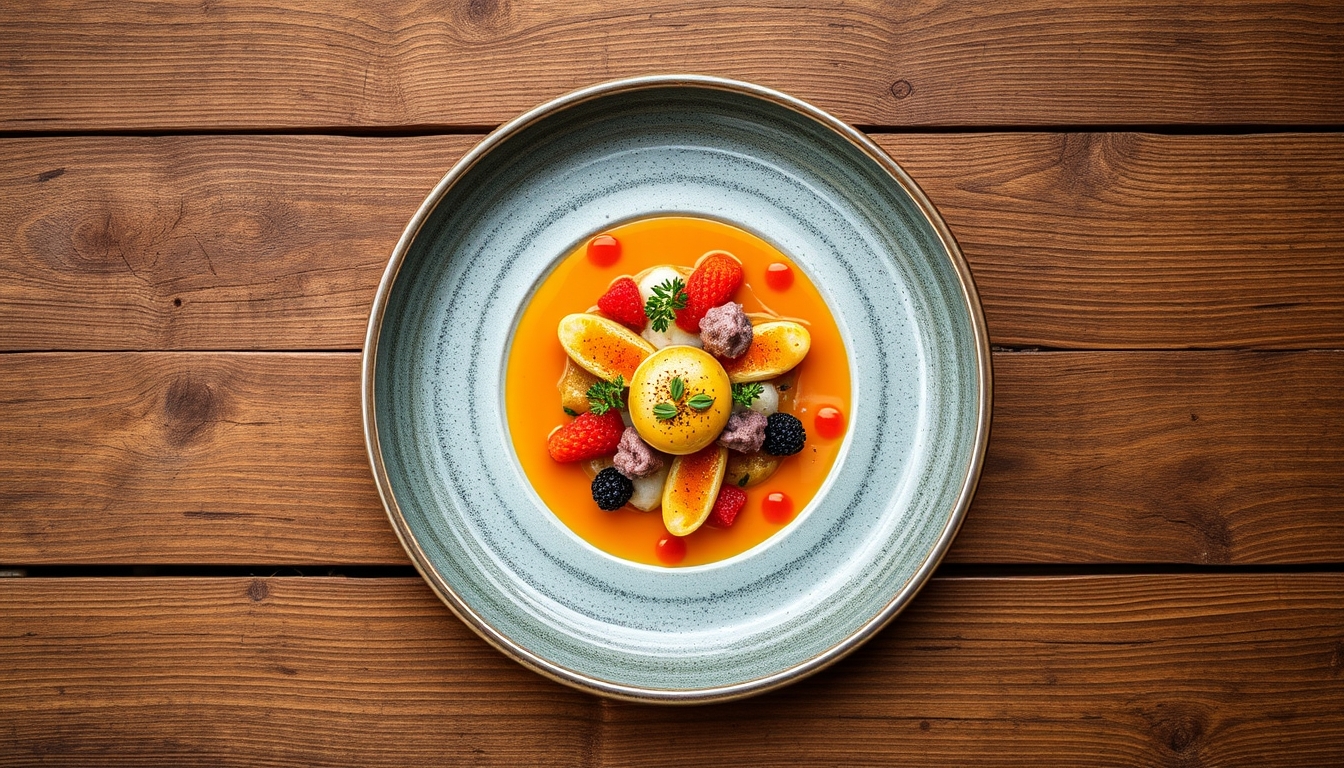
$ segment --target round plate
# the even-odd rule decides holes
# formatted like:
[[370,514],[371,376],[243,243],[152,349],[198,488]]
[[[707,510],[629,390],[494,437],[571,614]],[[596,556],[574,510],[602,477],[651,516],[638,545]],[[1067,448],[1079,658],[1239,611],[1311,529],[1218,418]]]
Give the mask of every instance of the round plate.
[[[379,287],[368,328],[362,374],[365,437],[376,481],[395,531],[423,577],[460,618],[500,650],[544,675],[598,694],[645,701],[699,702],[748,696],[798,679],[853,651],[909,603],[949,546],[974,492],[988,435],[991,388],[989,350],[978,298],[957,244],[926,197],[901,169],[864,136],[811,105],[758,86],[705,76],[635,78],[584,89],[532,110],[497,130],[464,157],[434,189],[404,231]],[[503,381],[512,328],[536,284],[576,245],[613,224],[666,213],[699,216],[731,223],[773,242],[811,276],[834,312],[848,349],[853,386],[849,433],[827,482],[787,529],[746,553],[716,564],[668,570],[619,560],[578,539],[540,502],[515,458],[503,407]]]

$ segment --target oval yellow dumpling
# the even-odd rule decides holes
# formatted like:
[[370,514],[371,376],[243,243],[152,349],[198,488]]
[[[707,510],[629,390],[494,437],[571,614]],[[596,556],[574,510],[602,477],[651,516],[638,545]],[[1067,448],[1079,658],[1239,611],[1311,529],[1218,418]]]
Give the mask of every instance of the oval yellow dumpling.
[[790,370],[802,362],[810,349],[811,337],[807,329],[801,324],[790,321],[772,321],[753,326],[753,338],[746,352],[737,358],[724,361],[724,367],[732,383],[757,382],[774,378]]
[[712,356],[700,349],[688,346],[670,346],[656,352],[642,362],[630,380],[628,406],[632,424],[644,440],[656,450],[675,455],[691,454],[713,443],[724,429],[732,409],[731,383],[721,364]]
[[662,503],[662,510],[664,525],[668,532],[676,536],[686,536],[698,529],[709,516],[715,503],[724,477],[728,459],[728,449],[712,445],[692,454],[678,457],[673,460],[664,488]]
[[624,326],[602,316],[586,313],[566,315],[559,323],[557,334],[563,349],[574,362],[600,379],[611,381],[619,375],[629,382],[638,366],[656,350],[651,344]]

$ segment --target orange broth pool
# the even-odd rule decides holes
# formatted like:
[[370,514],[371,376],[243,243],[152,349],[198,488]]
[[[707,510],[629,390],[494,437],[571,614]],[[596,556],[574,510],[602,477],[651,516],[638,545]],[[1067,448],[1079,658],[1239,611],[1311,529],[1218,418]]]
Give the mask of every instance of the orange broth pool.
[[705,219],[669,215],[635,221],[594,234],[613,236],[619,243],[619,257],[611,264],[609,253],[590,259],[587,240],[565,257],[537,288],[515,327],[507,364],[505,394],[507,418],[515,451],[528,479],[547,506],[573,532],[599,549],[625,560],[654,565],[668,565],[659,559],[659,541],[669,538],[659,510],[644,512],[627,505],[613,512],[601,511],[591,497],[590,479],[581,462],[564,464],[553,461],[546,449],[550,431],[572,419],[562,410],[556,384],[565,369],[566,355],[557,338],[557,325],[565,315],[590,310],[613,280],[663,263],[690,267],[708,250],[725,250],[740,259],[744,270],[743,284],[732,297],[749,313],[766,312],[803,323],[812,335],[807,358],[786,376],[794,380],[779,409],[800,418],[808,434],[802,452],[785,458],[770,479],[745,489],[747,501],[731,528],[721,529],[706,525],[680,540],[686,553],[677,566],[698,565],[723,560],[750,549],[783,529],[811,500],[831,470],[847,429],[850,392],[849,364],[835,320],[813,283],[787,256],[757,236],[730,225]]

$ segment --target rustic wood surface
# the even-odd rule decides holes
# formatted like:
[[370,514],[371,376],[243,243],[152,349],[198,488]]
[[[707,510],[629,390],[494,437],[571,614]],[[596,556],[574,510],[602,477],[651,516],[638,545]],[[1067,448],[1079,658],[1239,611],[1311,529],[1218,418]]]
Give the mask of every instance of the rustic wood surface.
[[[0,765],[1045,765],[1259,766],[1344,764],[1344,262],[1344,4],[1330,0],[1161,3],[1089,0],[1066,3],[858,2],[564,4],[502,0],[248,3],[244,0],[4,3],[0,38]],[[570,690],[523,669],[470,633],[415,576],[376,499],[359,428],[359,352],[375,287],[401,229],[430,188],[485,132],[548,97],[614,77],[679,70],[743,78],[805,98],[870,132],[929,193],[967,254],[996,350],[994,424],[980,491],[944,567],[906,613],[853,656],[799,684],[749,701],[684,710],[613,703]]]
[[657,72],[708,72],[783,89],[863,125],[1020,125],[1196,123],[1320,124],[1344,121],[1344,102],[1337,98],[1344,67],[1344,7],[1332,0],[1165,3],[1148,0],[1025,1],[998,5],[937,0],[897,6],[875,0],[712,3],[696,0],[626,4],[617,9],[598,0],[558,3],[518,0],[420,1],[292,0],[277,3],[128,1],[93,8],[75,0],[13,5],[0,20],[1,129],[18,130],[492,126],[546,99],[594,82]]
[[[0,176],[10,204],[0,208],[0,350],[280,349],[359,349],[378,280],[402,228],[429,189],[478,136],[363,138],[309,136],[40,138],[0,142]],[[1344,136],[1328,135],[1188,136],[1123,133],[876,135],[939,206],[972,265],[994,344],[1071,348],[1344,347]]]
[[[32,446],[0,456],[0,563],[407,564],[372,485],[360,424],[356,354],[148,353],[0,354],[1,444]],[[1344,352],[997,353],[993,431],[980,490],[948,560],[958,563],[1338,563],[1344,540]]]
[[[936,579],[898,621],[840,666],[782,691],[743,702],[686,709],[607,703],[547,681],[506,660],[453,618],[419,579],[27,579],[0,592],[0,721],[7,722],[0,764],[304,765],[409,764],[648,766],[706,764],[763,766],[980,764],[1045,765],[1331,765],[1343,761],[1344,576],[1334,574],[1044,578]],[[1292,734],[1293,753],[1280,751],[1285,734]]]

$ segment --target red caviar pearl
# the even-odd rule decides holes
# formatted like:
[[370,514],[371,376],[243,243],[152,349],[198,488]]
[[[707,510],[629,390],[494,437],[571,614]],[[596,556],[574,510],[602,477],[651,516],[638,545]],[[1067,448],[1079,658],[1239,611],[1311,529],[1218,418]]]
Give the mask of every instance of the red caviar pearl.
[[817,433],[823,438],[832,439],[839,437],[843,434],[845,426],[844,415],[836,408],[828,406],[820,409],[817,413],[814,421]]
[[765,519],[769,522],[779,524],[785,523],[793,518],[793,503],[790,497],[781,492],[772,492],[767,495],[762,502],[762,508]]
[[767,266],[765,277],[767,285],[772,289],[778,291],[783,291],[788,289],[793,284],[794,276],[791,267],[786,264],[779,262],[774,262]]
[[621,244],[614,236],[603,234],[595,237],[588,243],[587,252],[588,259],[595,265],[601,267],[608,267],[614,264],[621,258]]
[[666,534],[658,540],[655,548],[657,557],[660,562],[669,565],[674,565],[681,562],[686,554],[686,545],[683,539],[670,534]]

